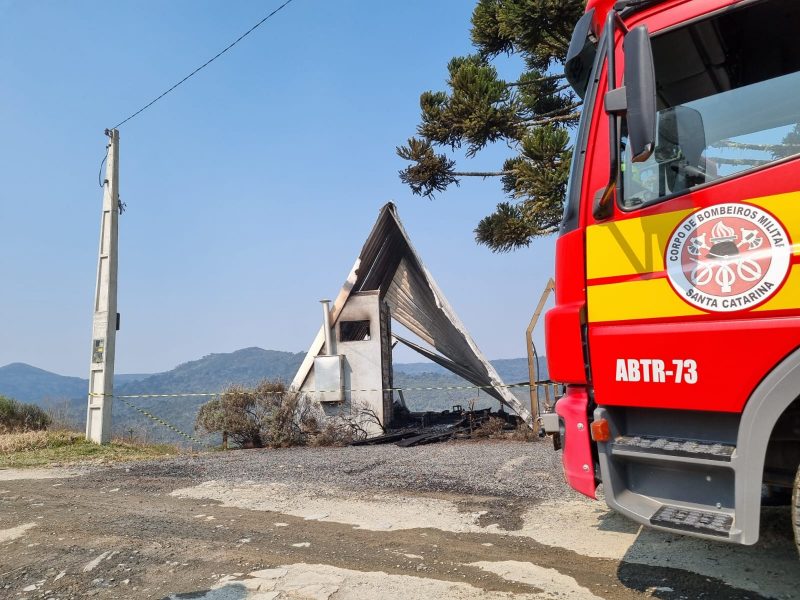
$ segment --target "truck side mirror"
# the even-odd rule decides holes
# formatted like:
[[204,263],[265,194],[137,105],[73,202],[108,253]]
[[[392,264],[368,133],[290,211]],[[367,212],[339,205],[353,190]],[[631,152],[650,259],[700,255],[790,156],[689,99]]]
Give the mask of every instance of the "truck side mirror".
[[655,149],[657,108],[656,99],[655,69],[651,42],[646,25],[640,25],[628,32],[624,38],[625,66],[624,71],[627,125],[630,151],[633,162],[645,162]]
[[[606,17],[607,56],[608,89],[604,99],[605,109],[610,118],[609,128],[611,145],[610,178],[606,187],[595,196],[593,215],[598,220],[608,219],[613,212],[611,202],[620,175],[621,153],[619,130],[619,119],[626,117],[629,152],[633,162],[644,162],[651,156],[655,148],[657,108],[654,59],[648,29],[643,24],[627,32],[617,12],[611,10]],[[624,86],[616,87],[615,48],[613,43],[619,22],[626,33],[623,43],[625,58]]]
[[586,12],[577,23],[573,31],[566,58],[564,71],[567,81],[581,99],[585,99],[588,84],[597,50],[596,40],[592,31],[595,9],[593,8]]

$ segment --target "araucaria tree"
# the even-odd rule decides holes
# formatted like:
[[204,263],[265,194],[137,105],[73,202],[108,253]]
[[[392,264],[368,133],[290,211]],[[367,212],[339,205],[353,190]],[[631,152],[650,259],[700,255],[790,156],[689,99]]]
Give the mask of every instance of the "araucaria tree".
[[[448,91],[426,91],[420,96],[421,116],[417,137],[410,138],[406,145],[397,148],[398,156],[412,163],[400,172],[401,181],[409,185],[414,194],[431,197],[466,177],[499,177],[508,199],[499,203],[494,212],[480,221],[475,230],[476,240],[495,251],[508,251],[529,245],[532,238],[556,232],[560,220],[572,152],[569,143],[569,129],[578,124],[581,102],[571,91],[562,74],[572,28],[584,11],[585,0],[479,0],[472,14],[471,39],[476,51],[473,55],[453,58],[448,65]],[[461,171],[447,151],[463,150],[467,158],[473,158],[487,145],[504,141],[514,152],[497,171]],[[523,59],[524,70],[514,82],[501,79],[491,61],[501,55],[517,55]]]

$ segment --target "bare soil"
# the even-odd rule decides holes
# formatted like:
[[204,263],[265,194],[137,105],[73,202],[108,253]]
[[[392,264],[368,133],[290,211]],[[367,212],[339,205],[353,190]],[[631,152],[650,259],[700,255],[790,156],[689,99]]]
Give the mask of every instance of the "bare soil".
[[[765,510],[764,536],[754,549],[644,531],[598,503],[576,497],[556,478],[519,496],[507,491],[532,476],[524,464],[547,450],[538,444],[488,443],[430,445],[416,455],[395,447],[332,450],[250,451],[169,459],[120,466],[26,471],[0,470],[0,598],[184,598],[231,599],[464,598],[606,598],[800,598],[800,563],[796,559],[787,507]],[[457,454],[461,463],[416,477],[407,474],[422,465],[445,465]],[[406,479],[373,467],[377,464],[406,465]],[[497,481],[497,493],[491,493],[491,480]],[[327,463],[326,474],[313,475]],[[413,456],[416,468],[404,463]]]

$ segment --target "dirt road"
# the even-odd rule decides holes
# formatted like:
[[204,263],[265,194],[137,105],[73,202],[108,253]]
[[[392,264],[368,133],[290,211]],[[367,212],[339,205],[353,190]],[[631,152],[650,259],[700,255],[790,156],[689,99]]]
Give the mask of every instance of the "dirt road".
[[[412,454],[399,448],[327,450],[249,451],[82,470],[0,471],[0,598],[206,598],[211,600],[305,598],[338,600],[360,598],[402,599],[677,598],[800,598],[800,563],[794,555],[783,508],[764,512],[766,534],[755,548],[743,548],[644,531],[598,504],[576,497],[546,471],[530,471],[542,449],[535,444],[445,444]],[[517,495],[515,481],[526,481],[535,475],[540,483]],[[457,455],[461,470],[452,470]],[[432,474],[429,465],[444,465]]]

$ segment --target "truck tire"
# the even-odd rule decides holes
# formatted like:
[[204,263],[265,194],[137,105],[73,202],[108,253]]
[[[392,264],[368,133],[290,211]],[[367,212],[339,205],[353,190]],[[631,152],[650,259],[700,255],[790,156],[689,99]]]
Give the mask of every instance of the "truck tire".
[[799,555],[800,553],[800,465],[798,469],[794,484],[792,500],[792,509],[791,513],[794,532],[795,542]]

